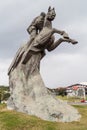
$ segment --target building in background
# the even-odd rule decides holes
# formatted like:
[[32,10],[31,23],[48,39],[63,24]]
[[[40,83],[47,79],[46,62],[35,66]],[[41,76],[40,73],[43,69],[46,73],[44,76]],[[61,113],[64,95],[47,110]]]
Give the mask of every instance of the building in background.
[[65,87],[60,87],[52,89],[48,88],[48,91],[52,93],[52,94],[57,96],[58,95],[64,96],[67,95],[67,97],[73,97],[84,98],[84,100],[87,94],[87,82],[81,82],[83,83],[75,84],[71,85],[64,88]]
[[83,82],[79,84],[75,84],[67,87],[66,88],[67,97],[75,97],[84,98],[84,100],[87,94],[87,82]]

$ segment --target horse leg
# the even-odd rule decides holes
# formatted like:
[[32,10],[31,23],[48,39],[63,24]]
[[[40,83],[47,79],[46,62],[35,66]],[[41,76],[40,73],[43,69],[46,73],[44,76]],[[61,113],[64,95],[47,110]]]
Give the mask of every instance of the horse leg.
[[77,44],[79,42],[75,40],[70,38],[66,39],[68,38],[64,38],[65,41],[67,42],[71,42],[73,44]]
[[69,37],[67,33],[64,31],[63,31],[53,28],[52,31],[53,35],[55,33],[57,33],[61,35],[64,35],[62,36],[68,38]]
[[48,51],[52,51],[53,50],[63,42],[63,39],[61,38],[55,42],[51,43],[47,48]]
[[63,31],[53,28],[52,30],[52,34],[57,33],[63,36],[64,39],[61,40],[64,40],[66,42],[72,42],[70,43],[75,44],[79,43],[75,40],[70,38],[68,34],[64,31]]
[[78,42],[72,39],[68,38],[69,39],[65,38],[60,38],[60,39],[53,43],[49,46],[47,48],[48,51],[52,51],[53,50],[63,42],[67,42],[70,43],[71,42],[73,44],[79,43]]

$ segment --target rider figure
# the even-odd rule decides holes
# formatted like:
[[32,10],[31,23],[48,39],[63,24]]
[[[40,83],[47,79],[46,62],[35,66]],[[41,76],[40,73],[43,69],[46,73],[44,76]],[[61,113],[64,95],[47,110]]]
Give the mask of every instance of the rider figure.
[[40,15],[35,18],[27,29],[27,31],[30,35],[30,41],[32,42],[36,36],[42,29],[43,27],[46,14],[45,14],[43,11]]

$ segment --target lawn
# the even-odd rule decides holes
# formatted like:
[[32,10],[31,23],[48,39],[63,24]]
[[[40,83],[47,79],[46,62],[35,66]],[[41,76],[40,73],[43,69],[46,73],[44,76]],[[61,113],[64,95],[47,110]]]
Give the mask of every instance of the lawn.
[[[72,103],[77,102],[81,102],[82,99],[77,97],[68,97],[67,99],[67,96],[57,96],[57,98],[61,99],[68,102],[74,102]],[[87,101],[87,96],[86,99]]]
[[73,106],[78,109],[78,110],[82,116],[83,117],[79,120],[81,121],[76,122],[66,123],[62,123],[54,122],[44,121],[34,116],[29,116],[29,115],[14,111],[10,111],[6,109],[6,105],[2,104],[4,105],[0,105],[0,130],[87,130],[87,106]]

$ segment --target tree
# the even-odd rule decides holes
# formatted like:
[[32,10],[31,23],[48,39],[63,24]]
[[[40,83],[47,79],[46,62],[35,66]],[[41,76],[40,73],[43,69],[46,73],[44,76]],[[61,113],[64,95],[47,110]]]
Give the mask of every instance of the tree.
[[67,95],[66,90],[66,88],[59,88],[58,91],[58,95],[64,96]]

